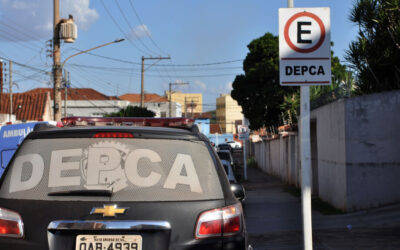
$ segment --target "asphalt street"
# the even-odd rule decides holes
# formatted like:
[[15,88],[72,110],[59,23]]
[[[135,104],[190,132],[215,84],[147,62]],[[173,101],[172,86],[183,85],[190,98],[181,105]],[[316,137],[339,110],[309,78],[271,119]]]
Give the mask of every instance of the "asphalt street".
[[[246,223],[250,241],[255,250],[270,249],[303,249],[302,236],[301,203],[300,198],[285,192],[286,185],[276,178],[268,175],[255,168],[249,168],[248,173],[248,181],[243,183],[246,189],[247,195],[247,199],[244,204]],[[317,211],[313,211],[313,239],[314,249],[400,249],[400,204],[390,206],[347,214],[323,215]]]

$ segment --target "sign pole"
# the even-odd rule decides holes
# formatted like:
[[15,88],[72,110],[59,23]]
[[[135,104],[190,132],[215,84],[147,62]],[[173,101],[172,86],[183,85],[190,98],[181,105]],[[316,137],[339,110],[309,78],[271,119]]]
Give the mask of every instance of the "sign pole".
[[[301,168],[301,182],[302,196],[301,194],[302,202],[303,228],[303,236],[304,250],[313,250],[312,239],[312,224],[311,191],[311,181],[310,140],[310,105],[309,86],[300,86],[300,138]],[[294,8],[294,0],[288,0],[288,8]]]
[[249,130],[247,126],[247,122],[245,117],[243,117],[242,124],[243,125],[239,125],[238,128],[239,139],[242,140],[242,146],[243,158],[243,162],[244,170],[243,168],[244,174],[244,180],[246,181],[248,180],[247,175],[247,167],[246,150],[246,146],[249,134]]
[[246,181],[248,180],[247,175],[247,168],[246,153],[246,144],[247,144],[245,139],[242,140],[243,148],[243,152],[244,168],[244,180]]
[[300,138],[301,142],[300,146],[301,160],[301,177],[302,199],[303,226],[304,246],[305,250],[313,250],[312,241],[312,223],[311,192],[311,169],[310,150],[311,152],[310,143],[310,103],[309,86],[301,86],[300,89],[301,106],[300,110],[301,114],[300,131]]

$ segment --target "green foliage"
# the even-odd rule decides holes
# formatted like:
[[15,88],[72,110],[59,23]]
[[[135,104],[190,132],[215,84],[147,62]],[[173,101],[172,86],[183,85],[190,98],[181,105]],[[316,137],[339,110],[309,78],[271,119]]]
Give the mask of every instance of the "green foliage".
[[155,115],[156,114],[152,111],[144,107],[132,106],[126,106],[128,107],[124,108],[121,109],[117,112],[106,114],[105,117],[154,117]]
[[246,161],[248,167],[251,168],[257,168],[258,166],[257,162],[254,157],[249,157],[251,158],[247,159],[247,163]]
[[278,37],[270,33],[266,33],[265,35],[252,41],[248,46],[249,52],[244,61],[243,67],[245,75],[237,75],[232,85],[233,89],[231,93],[232,97],[241,105],[245,117],[249,119],[251,129],[257,129],[266,126],[278,126],[281,122],[281,115],[285,110],[279,106],[284,100],[285,96],[295,92],[299,88],[293,87],[281,87],[279,84],[279,56]]
[[357,73],[357,80],[356,82],[358,94],[363,94],[400,89],[400,0],[356,0],[350,15],[350,20],[358,25],[359,29],[357,39],[350,44],[346,58],[354,67]]
[[[270,33],[267,33],[263,36],[254,40],[248,45],[249,51],[243,64],[245,75],[237,75],[232,85],[233,89],[231,95],[242,107],[245,117],[249,119],[251,129],[257,129],[263,127],[275,126],[282,125],[286,120],[290,123],[296,123],[299,114],[300,94],[298,87],[281,87],[279,84],[279,56],[278,37]],[[310,96],[311,100],[315,99],[337,88],[343,83],[347,81],[348,76],[348,72],[345,66],[341,64],[339,58],[334,56],[332,51],[331,57],[332,85],[328,86],[314,86],[310,87]]]
[[[350,81],[351,83],[352,76],[351,72],[348,71],[345,65],[341,65],[339,57],[335,56],[333,51],[331,51],[331,66],[332,80],[332,84],[328,86],[310,86],[310,100],[312,101],[325,95],[340,87],[344,87],[342,85]],[[298,89],[296,92],[285,96],[283,103],[279,106],[286,111],[283,115],[283,119],[292,123],[297,123],[297,115],[299,114],[300,96],[300,92]],[[333,41],[330,45],[333,46]]]

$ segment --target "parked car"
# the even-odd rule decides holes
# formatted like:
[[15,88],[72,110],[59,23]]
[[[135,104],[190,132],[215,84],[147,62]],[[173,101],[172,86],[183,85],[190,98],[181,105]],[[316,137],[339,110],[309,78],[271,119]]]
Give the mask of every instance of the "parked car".
[[235,166],[234,160],[230,151],[228,150],[218,150],[217,152],[218,156],[221,160],[225,160],[229,162],[230,164],[231,166],[232,164],[233,169],[236,169],[236,164]]
[[240,184],[239,185],[235,177],[234,172],[231,165],[229,161],[223,160],[220,161],[222,162],[225,172],[226,173],[230,183],[233,184],[238,184],[236,185],[231,185],[231,188],[232,192],[237,193],[237,196],[236,196],[240,202],[244,202],[244,201],[246,198],[245,191],[244,187]]
[[219,149],[217,150],[227,150],[232,151],[232,149],[231,145],[230,145],[226,143],[221,143],[223,144],[218,144],[217,148]]
[[230,145],[231,147],[231,148],[235,149],[239,149],[243,147],[242,146],[240,142],[234,141],[227,141],[226,143]]
[[[150,249],[167,250],[203,249],[236,250],[251,249],[247,241],[247,235],[241,203],[235,197],[243,196],[244,191],[240,184],[229,183],[223,168],[207,138],[190,125],[193,121],[184,118],[178,125],[186,124],[186,128],[171,128],[122,126],[57,128],[31,132],[21,144],[5,170],[0,182],[0,249],[25,250],[69,250],[110,249],[145,250]],[[149,122],[151,127],[157,124],[169,124],[165,119],[161,122],[155,119]]]
[[230,182],[231,183],[237,183],[237,181],[234,175],[234,173],[231,165],[229,161],[225,160],[222,160],[221,158],[221,163],[222,163],[226,174],[227,174],[228,179]]

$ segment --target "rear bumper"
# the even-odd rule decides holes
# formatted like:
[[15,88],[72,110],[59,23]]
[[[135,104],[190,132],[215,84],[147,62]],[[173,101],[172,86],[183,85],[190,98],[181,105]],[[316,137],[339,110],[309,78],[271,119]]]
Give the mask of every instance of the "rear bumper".
[[[253,249],[248,247],[245,237],[242,235],[238,235],[236,236],[222,239],[214,239],[194,240],[190,241],[183,244],[175,244],[171,243],[169,247],[164,245],[165,249],[174,250],[243,250],[251,250]],[[43,242],[43,244],[38,244],[34,242],[23,239],[8,239],[0,238],[0,249],[11,250],[75,250],[75,240],[67,236],[58,235],[57,237],[61,237],[65,239],[57,242],[59,243],[51,242],[49,239],[49,242]],[[165,244],[167,243],[157,242],[153,240],[146,247],[146,242],[144,241],[143,249],[163,249],[157,244]]]

